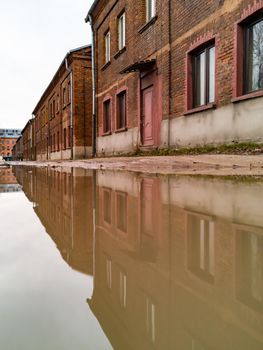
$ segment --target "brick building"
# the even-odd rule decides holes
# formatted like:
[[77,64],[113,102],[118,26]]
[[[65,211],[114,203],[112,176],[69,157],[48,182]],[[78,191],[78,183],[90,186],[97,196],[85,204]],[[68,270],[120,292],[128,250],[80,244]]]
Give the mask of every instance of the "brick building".
[[69,159],[84,158],[91,154],[91,137],[92,133],[91,126],[91,93],[92,89],[91,64],[91,50],[90,46],[85,46],[80,48],[70,51],[63,60],[55,75],[37,104],[33,112],[35,127],[35,155],[36,160],[57,159]]
[[21,135],[17,140],[13,148],[13,154],[12,159],[15,160],[23,160],[23,136]]
[[8,159],[12,158],[12,150],[17,140],[21,134],[21,131],[16,129],[0,129],[0,145],[1,149],[0,150],[0,154],[4,159]]
[[[22,131],[22,138],[21,143],[22,141],[23,156],[23,160],[34,160],[36,159],[35,150],[35,124],[34,119],[30,119]],[[20,146],[19,144],[18,148]]]
[[263,69],[263,27],[263,0],[186,1],[150,0],[141,1],[123,0],[95,0],[86,19],[92,25],[95,47],[95,74],[97,133],[97,154],[109,154],[161,147],[173,147],[253,141],[262,143]]

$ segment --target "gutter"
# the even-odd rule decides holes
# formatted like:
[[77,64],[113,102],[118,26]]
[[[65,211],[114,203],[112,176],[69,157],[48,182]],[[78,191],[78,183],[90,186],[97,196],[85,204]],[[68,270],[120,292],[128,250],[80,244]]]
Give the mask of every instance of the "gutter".
[[73,73],[72,69],[69,68],[68,61],[68,56],[66,56],[65,61],[66,70],[69,72],[70,76],[70,113],[70,138],[71,156],[71,160],[73,160],[73,123]]
[[[92,56],[92,156],[96,158],[97,149],[96,145],[97,141],[97,126],[96,105],[96,87],[95,60],[95,55],[96,39],[94,31],[92,16],[89,13],[86,18],[85,21],[90,23],[92,34],[92,48],[91,52]],[[95,5],[96,1],[95,3],[92,5]]]

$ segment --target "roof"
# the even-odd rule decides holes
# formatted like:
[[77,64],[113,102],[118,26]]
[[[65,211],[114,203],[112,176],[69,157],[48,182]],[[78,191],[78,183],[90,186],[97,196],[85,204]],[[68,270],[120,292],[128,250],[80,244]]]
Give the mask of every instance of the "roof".
[[99,2],[101,0],[94,0],[94,1],[91,7],[88,12],[87,17],[86,15],[85,21],[86,23],[89,22],[89,17],[92,13]]
[[127,73],[139,71],[146,70],[153,67],[156,62],[155,58],[150,60],[148,60],[138,61],[128,66],[122,70],[121,69],[120,74],[125,74]]
[[51,81],[47,87],[44,91],[41,97],[36,105],[32,114],[35,114],[36,110],[38,107],[43,98],[47,92],[54,81],[57,75],[64,64],[65,60],[72,54],[81,50],[91,48],[91,45],[85,45],[71,50],[67,53],[59,66],[59,67],[53,77]]

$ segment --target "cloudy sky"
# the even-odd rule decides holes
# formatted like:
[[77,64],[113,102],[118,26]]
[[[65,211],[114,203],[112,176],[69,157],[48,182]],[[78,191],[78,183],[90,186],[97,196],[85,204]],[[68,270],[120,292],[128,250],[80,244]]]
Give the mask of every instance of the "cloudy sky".
[[93,1],[94,0],[0,0],[0,75],[1,79],[0,90],[0,128],[22,128],[30,117],[32,112],[42,93],[52,78],[68,50],[91,43],[90,26],[83,21]]

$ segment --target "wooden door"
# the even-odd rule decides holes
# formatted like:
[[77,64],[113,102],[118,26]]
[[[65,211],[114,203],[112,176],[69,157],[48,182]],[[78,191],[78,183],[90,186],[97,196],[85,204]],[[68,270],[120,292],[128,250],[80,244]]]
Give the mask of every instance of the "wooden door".
[[142,142],[143,146],[150,146],[154,145],[154,137],[153,133],[154,129],[153,122],[154,121],[153,116],[153,92],[154,90],[152,85],[151,87],[147,88],[142,91]]

